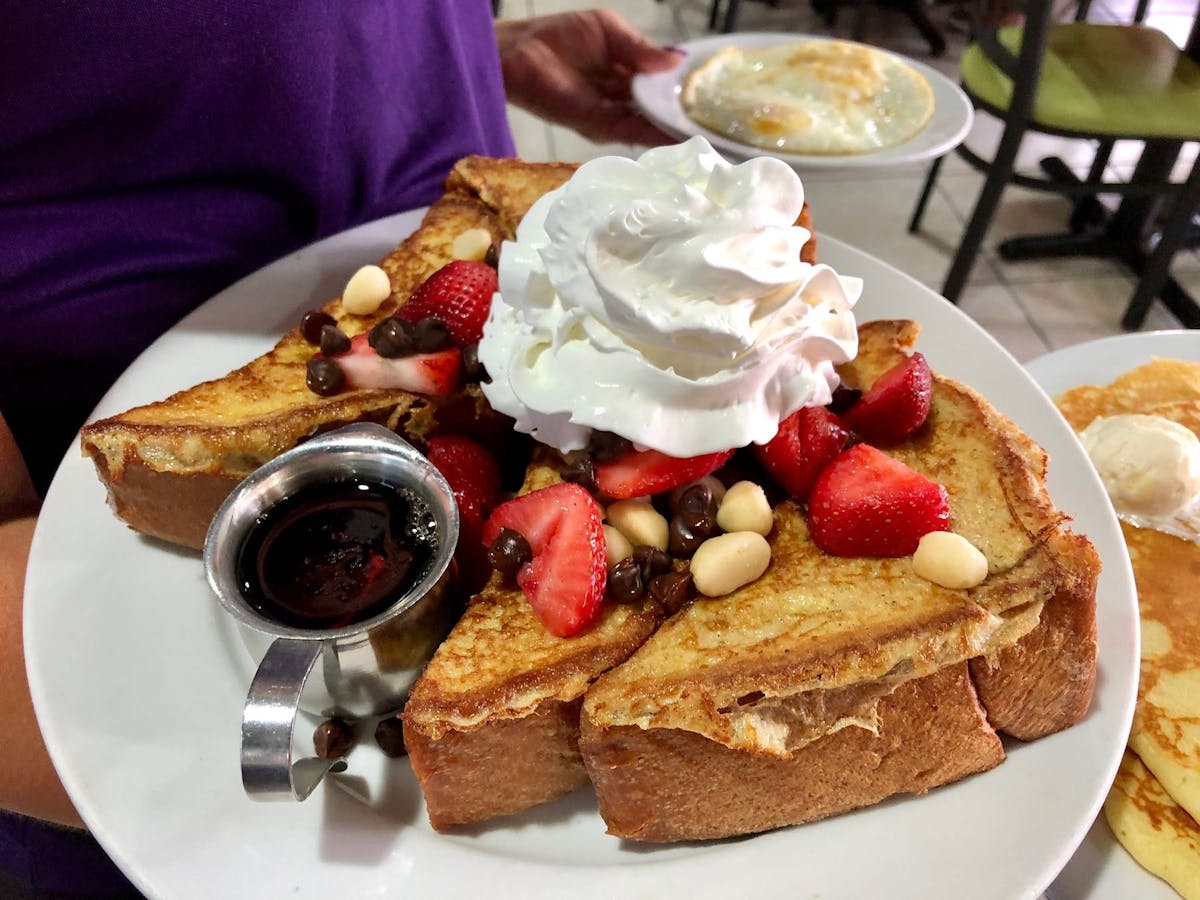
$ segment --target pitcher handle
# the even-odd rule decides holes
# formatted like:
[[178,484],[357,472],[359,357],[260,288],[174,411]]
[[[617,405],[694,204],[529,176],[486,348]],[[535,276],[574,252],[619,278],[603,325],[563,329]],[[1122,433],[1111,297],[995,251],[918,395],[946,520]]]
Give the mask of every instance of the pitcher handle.
[[347,765],[344,759],[327,760],[314,757],[301,758],[293,762],[293,737],[302,691],[322,650],[322,641],[276,638],[264,656],[249,688],[242,719],[241,769],[243,786],[248,796],[256,800],[305,800],[328,773],[345,771]]

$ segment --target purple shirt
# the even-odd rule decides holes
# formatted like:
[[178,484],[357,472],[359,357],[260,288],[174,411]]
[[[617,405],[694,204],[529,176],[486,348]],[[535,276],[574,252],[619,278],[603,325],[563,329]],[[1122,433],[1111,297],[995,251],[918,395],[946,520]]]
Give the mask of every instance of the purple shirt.
[[[468,153],[513,154],[488,0],[30,0],[7,5],[0,33],[0,406],[42,491],[79,428],[111,382],[150,342],[222,287],[285,253],[350,226],[432,202],[455,160]],[[130,889],[94,843],[29,820],[0,814],[0,895],[19,890],[122,896]]]
[[157,336],[219,289],[283,254],[347,227],[432,201],[455,160],[468,153],[513,154],[488,0],[185,0],[40,0],[11,6],[0,31],[0,353],[0,406],[42,490],[85,417],[118,374]]

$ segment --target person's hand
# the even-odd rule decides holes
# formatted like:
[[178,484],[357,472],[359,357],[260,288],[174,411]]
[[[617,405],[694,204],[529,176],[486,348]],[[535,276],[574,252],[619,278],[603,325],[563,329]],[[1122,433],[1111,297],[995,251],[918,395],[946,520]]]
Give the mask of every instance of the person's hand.
[[593,141],[656,145],[675,141],[641,117],[630,101],[630,84],[634,74],[664,71],[678,64],[683,54],[654,44],[611,10],[593,10],[495,22],[504,82],[510,102],[552,122],[567,126]]

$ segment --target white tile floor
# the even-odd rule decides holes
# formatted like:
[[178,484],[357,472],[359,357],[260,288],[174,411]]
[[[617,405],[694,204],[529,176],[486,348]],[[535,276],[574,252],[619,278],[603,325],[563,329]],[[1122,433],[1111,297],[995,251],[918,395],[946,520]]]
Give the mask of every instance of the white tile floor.
[[[1119,319],[1134,289],[1134,278],[1116,262],[1087,258],[1011,263],[997,257],[996,244],[1014,234],[1064,231],[1070,205],[1060,196],[1010,187],[1006,192],[960,305],[1022,361],[1059,347],[1120,332]],[[906,226],[925,174],[922,166],[883,170],[866,177],[802,172],[817,231],[839,238],[900,268],[939,291],[983,178],[953,153],[946,161],[919,235],[908,234]],[[706,35],[709,0],[620,0],[609,4],[650,37],[667,45]],[[872,11],[867,40],[930,63],[953,77],[964,38],[951,19],[955,11],[951,0],[942,0],[930,8],[930,17],[945,23],[950,50],[942,59],[929,59],[927,46],[903,16],[878,4]],[[582,161],[603,154],[634,155],[640,148],[592,143],[565,129],[551,126],[519,109],[511,109],[510,118],[520,155],[532,160]],[[830,34],[805,0],[742,0],[738,30]],[[1089,143],[1032,135],[1024,142],[1017,167],[1033,170],[1041,157],[1054,153],[1085,172],[1092,159]],[[1182,44],[1194,13],[1191,0],[1153,0],[1148,21]],[[596,6],[586,0],[503,0],[501,15],[516,17]],[[1000,136],[999,122],[981,113],[967,143],[987,156]],[[1173,270],[1187,288],[1200,297],[1200,253],[1187,250],[1177,258]],[[1118,21],[1131,19],[1135,0],[1093,0],[1091,19]],[[1109,165],[1114,173],[1127,176],[1141,148],[1136,142],[1119,142]],[[1144,326],[1145,330],[1180,327],[1178,320],[1156,303]],[[844,36],[851,19],[849,9],[838,18]],[[1196,148],[1185,150],[1183,164],[1190,167]]]

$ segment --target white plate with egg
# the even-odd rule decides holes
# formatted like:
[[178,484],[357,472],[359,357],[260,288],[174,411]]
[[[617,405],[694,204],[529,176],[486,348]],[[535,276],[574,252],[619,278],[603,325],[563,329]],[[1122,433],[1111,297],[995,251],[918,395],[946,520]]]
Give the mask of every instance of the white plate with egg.
[[[940,157],[963,141],[973,122],[973,106],[959,87],[938,71],[918,61],[878,48],[829,38],[775,33],[742,33],[701,38],[677,46],[687,55],[678,66],[665,72],[634,77],[633,98],[644,115],[657,126],[680,139],[702,134],[725,156],[735,160],[770,154],[800,169],[857,169],[912,164]],[[765,61],[772,66],[772,50],[785,47],[822,51],[839,49],[862,52],[875,57],[893,84],[898,106],[894,114],[873,122],[868,111],[857,114],[859,128],[847,133],[836,114],[812,115],[811,104],[794,100],[813,85],[798,84],[781,69],[778,79],[756,62],[745,62],[745,54],[766,53]],[[745,142],[729,135],[746,134],[752,119],[762,116],[764,109],[770,109],[784,146],[790,125],[801,119],[808,132],[806,146],[827,148],[822,152],[794,152]],[[706,117],[719,131],[700,123],[685,110],[684,95],[691,76],[705,68],[711,99]],[[885,146],[872,148],[862,135],[878,132]],[[852,87],[840,92],[842,104],[860,92]],[[932,111],[906,110],[905,105],[922,106],[931,100]],[[833,152],[834,142],[859,149]],[[928,85],[928,92],[908,88],[920,82]],[[836,61],[825,59],[819,67],[836,67]],[[725,84],[734,84],[728,97],[722,95]],[[739,80],[750,82],[750,89],[736,87]],[[885,132],[894,125],[898,141]],[[731,65],[714,65],[728,59]]]
[[[1044,355],[1027,363],[1025,368],[1052,397],[1084,384],[1106,385],[1124,373],[1159,357],[1200,362],[1200,332],[1179,330],[1127,334],[1076,344]],[[1169,900],[1178,896],[1166,883],[1141,868],[1117,841],[1102,814],[1097,818],[1076,853],[1046,893],[1053,900],[1122,900],[1133,897],[1149,900]]]

